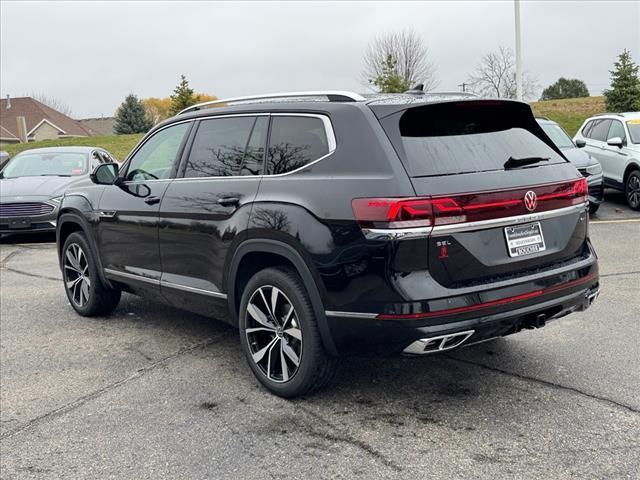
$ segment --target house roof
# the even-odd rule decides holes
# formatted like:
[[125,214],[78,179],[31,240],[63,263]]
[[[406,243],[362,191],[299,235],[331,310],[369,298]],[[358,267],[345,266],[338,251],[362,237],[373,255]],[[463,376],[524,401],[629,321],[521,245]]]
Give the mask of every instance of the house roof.
[[59,130],[62,135],[77,136],[87,136],[91,135],[90,130],[71,118],[30,97],[18,97],[10,99],[10,108],[7,108],[8,104],[8,99],[0,99],[0,129],[2,133],[2,137],[8,136],[18,137],[18,131],[16,118],[20,116],[25,117],[27,132],[30,137],[34,130],[43,123],[47,123]]

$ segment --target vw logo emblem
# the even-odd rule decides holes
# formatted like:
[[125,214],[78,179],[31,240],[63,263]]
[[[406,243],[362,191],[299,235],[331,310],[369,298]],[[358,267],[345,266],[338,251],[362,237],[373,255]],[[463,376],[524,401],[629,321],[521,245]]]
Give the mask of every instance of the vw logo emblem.
[[524,200],[523,200],[525,208],[529,211],[532,212],[536,209],[537,205],[537,196],[535,192],[533,191],[529,191],[525,193]]

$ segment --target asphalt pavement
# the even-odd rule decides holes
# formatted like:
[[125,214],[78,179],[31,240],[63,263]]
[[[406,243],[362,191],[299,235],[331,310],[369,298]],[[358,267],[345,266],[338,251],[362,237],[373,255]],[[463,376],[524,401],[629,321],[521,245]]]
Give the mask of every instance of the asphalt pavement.
[[0,475],[1,479],[44,478],[192,479],[315,478],[640,478],[640,214],[630,211],[614,193],[608,191],[608,201],[592,219],[590,234],[600,257],[602,294],[592,308],[534,330],[438,356],[419,358],[350,358],[343,361],[334,383],[316,395],[291,401],[269,395],[254,379],[240,351],[237,331],[218,322],[126,294],[112,317],[88,319],[75,315],[64,294],[53,245],[42,238],[11,239],[0,247]]

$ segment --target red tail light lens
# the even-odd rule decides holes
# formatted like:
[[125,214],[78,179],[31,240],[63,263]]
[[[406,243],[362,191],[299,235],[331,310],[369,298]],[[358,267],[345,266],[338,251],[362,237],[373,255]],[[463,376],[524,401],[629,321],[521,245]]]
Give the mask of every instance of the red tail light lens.
[[[588,189],[586,178],[581,178],[575,181],[493,192],[466,193],[443,197],[383,198],[359,198],[352,201],[353,212],[358,223],[365,228],[409,228],[448,225],[542,212],[584,203],[587,201]],[[524,200],[528,194],[530,198],[527,206]]]
[[426,198],[359,198],[352,200],[352,208],[356,219],[362,227],[371,228],[409,228],[431,226],[432,222],[432,209],[430,200]]

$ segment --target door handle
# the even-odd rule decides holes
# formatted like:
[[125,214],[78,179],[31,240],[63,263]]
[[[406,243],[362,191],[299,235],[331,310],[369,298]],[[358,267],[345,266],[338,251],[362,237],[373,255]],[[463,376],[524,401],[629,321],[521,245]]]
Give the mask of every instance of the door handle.
[[152,196],[144,199],[144,202],[149,205],[154,205],[159,203],[160,202],[160,198],[158,197]]
[[222,197],[217,200],[217,203],[223,206],[235,206],[239,205],[240,198],[236,197]]

